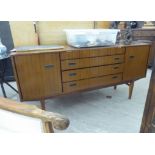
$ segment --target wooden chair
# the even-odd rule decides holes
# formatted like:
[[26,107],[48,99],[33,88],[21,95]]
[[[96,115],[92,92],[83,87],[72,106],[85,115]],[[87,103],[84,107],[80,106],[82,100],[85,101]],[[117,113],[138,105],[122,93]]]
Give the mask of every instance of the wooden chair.
[[54,132],[54,129],[61,130],[66,129],[69,125],[69,119],[68,119],[62,115],[61,115],[57,113],[49,112],[42,110],[36,106],[34,105],[30,105],[22,103],[17,103],[19,102],[14,101],[4,98],[0,97],[0,133],[42,133],[40,132],[50,133]]

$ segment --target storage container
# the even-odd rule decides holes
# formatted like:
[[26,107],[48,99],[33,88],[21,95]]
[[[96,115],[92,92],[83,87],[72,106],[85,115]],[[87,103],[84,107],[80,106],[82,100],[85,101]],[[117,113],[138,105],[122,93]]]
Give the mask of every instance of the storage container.
[[101,46],[105,46],[114,45],[116,42],[117,35],[120,30],[118,29],[67,29],[63,31],[67,32],[66,33],[67,41],[68,45],[75,47],[79,47],[77,48],[84,47],[88,47]]

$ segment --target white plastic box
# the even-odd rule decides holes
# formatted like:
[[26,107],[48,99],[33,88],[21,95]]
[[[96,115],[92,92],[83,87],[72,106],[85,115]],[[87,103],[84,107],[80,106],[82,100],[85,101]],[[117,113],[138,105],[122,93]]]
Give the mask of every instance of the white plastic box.
[[68,45],[79,48],[82,47],[88,47],[101,46],[105,46],[114,45],[116,42],[117,35],[120,30],[118,29],[65,29],[67,30],[63,30],[66,32],[67,40]]

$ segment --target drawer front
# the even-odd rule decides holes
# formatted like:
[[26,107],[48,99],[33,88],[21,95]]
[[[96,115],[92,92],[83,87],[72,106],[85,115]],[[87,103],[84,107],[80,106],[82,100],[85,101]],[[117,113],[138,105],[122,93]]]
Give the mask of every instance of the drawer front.
[[89,58],[77,59],[71,60],[67,60],[61,61],[62,70],[67,70],[81,68],[89,67],[98,66],[112,64],[123,63],[124,61],[124,55],[113,55],[113,56],[97,57]]
[[112,84],[115,84],[122,81],[122,74],[113,74],[115,75],[110,75],[101,77],[88,79],[82,80],[71,82],[63,83],[63,90],[65,93],[75,91],[83,90],[89,88],[91,88],[99,86],[104,86]]
[[124,54],[125,50],[125,48],[123,47],[119,48],[109,48],[95,49],[79,50],[71,51],[61,52],[61,60],[77,59],[82,58],[94,57],[103,56],[107,56],[120,54]]
[[123,72],[123,64],[115,64],[113,65],[103,66],[88,68],[74,70],[64,71],[62,72],[62,76],[63,82],[73,81],[83,79],[89,78],[102,76],[107,75],[119,73]]

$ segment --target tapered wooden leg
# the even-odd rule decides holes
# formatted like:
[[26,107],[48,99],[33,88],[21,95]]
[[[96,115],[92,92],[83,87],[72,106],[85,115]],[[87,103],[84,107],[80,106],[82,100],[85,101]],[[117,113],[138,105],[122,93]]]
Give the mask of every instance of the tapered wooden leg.
[[129,84],[128,82],[129,90],[129,95],[128,99],[131,99],[132,94],[134,85],[134,82],[130,82]]
[[41,105],[41,109],[44,110],[46,110],[45,105],[45,100],[40,100]]
[[115,85],[114,87],[115,91],[117,89],[117,85]]

